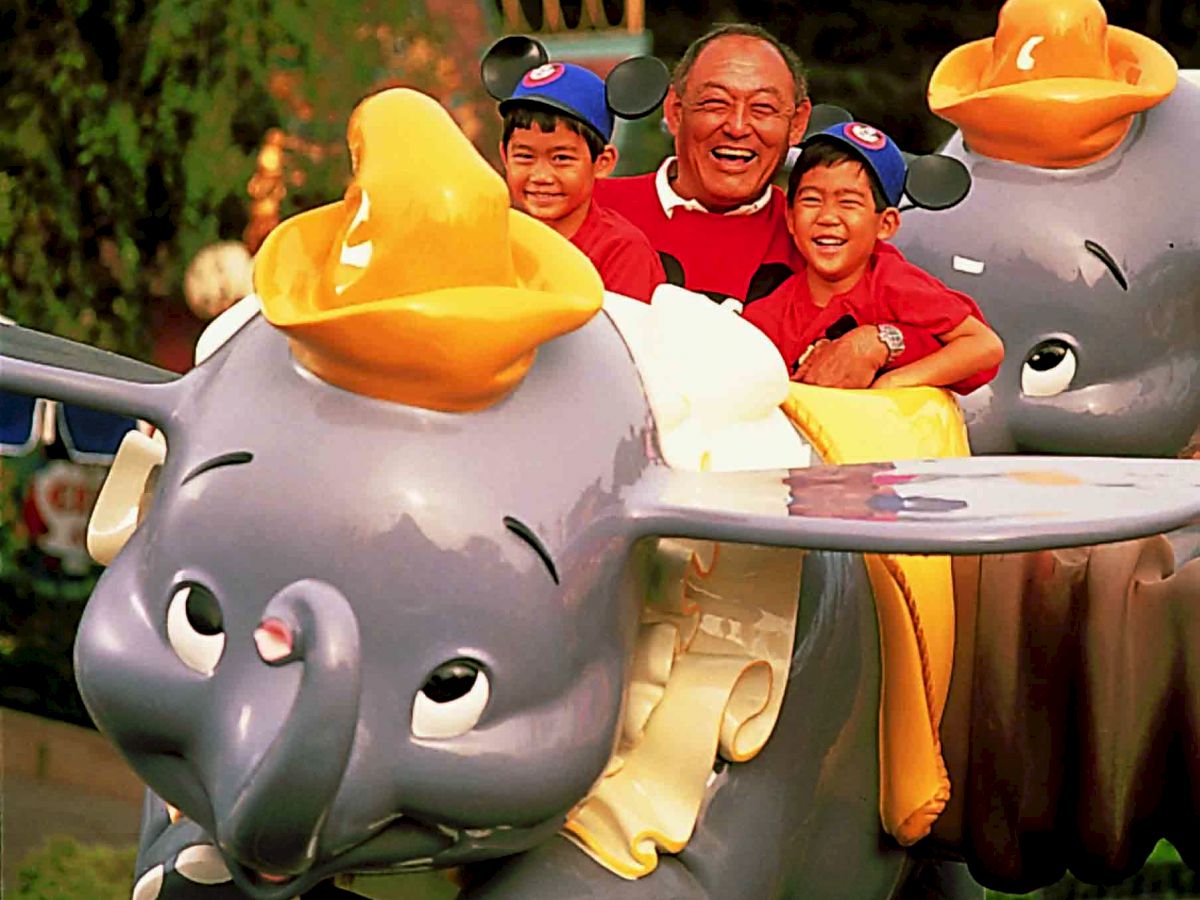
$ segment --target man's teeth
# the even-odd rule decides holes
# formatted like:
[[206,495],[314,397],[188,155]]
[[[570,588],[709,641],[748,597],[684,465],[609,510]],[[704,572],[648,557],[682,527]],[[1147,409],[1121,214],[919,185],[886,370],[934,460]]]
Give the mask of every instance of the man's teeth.
[[839,246],[843,244],[845,240],[838,238],[827,237],[825,238],[815,238],[814,243],[820,246]]
[[720,158],[747,161],[753,159],[756,154],[752,151],[740,149],[729,148],[713,149],[713,154]]

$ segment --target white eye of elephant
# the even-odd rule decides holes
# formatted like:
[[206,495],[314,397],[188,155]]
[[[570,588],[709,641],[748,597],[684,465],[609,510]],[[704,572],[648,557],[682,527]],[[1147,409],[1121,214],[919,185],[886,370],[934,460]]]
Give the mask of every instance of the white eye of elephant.
[[412,733],[417,738],[452,738],[470,731],[479,720],[490,696],[490,684],[486,673],[478,662],[467,659],[456,659],[438,666],[415,696],[412,714]]
[[1037,344],[1025,359],[1021,375],[1021,387],[1024,394],[1031,397],[1049,397],[1058,395],[1067,390],[1077,372],[1077,358],[1074,349],[1063,340],[1051,339]]
[[186,584],[177,588],[169,604],[167,614],[167,637],[173,649],[186,666],[202,674],[209,675],[216,669],[225,645],[225,635],[221,610],[218,601],[208,589],[196,584]]

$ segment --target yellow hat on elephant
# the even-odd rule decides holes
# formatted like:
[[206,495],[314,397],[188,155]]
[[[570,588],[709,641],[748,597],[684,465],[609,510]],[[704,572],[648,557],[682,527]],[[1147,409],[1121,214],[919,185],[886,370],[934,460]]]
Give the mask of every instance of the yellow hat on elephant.
[[1109,25],[1099,0],[1008,0],[1001,9],[995,37],[972,42],[950,52],[937,66],[930,80],[928,99],[931,111],[959,126],[969,149],[989,157],[1051,168],[1072,168],[1089,164],[1116,148],[1129,130],[1133,115],[1159,103],[1176,87],[1177,65],[1168,52],[1154,41],[1125,29]]
[[297,361],[322,379],[356,393],[432,409],[467,412],[494,404],[516,386],[532,364],[537,346],[586,323],[601,306],[603,287],[594,267],[580,251],[544,224],[510,208],[505,183],[463,135],[448,113],[430,97],[408,89],[391,89],[367,98],[355,110],[347,127],[354,177],[342,201],[294,216],[272,231],[256,257],[254,281],[267,320],[287,334]]

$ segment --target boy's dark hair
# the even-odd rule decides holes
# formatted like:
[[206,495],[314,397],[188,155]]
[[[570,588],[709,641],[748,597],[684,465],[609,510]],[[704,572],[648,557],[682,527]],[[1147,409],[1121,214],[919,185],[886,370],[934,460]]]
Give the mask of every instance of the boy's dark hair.
[[870,165],[858,154],[847,148],[829,140],[816,140],[804,147],[789,176],[787,190],[787,199],[789,208],[794,201],[802,176],[807,172],[819,166],[833,166],[846,162],[854,162],[860,164],[867,175],[870,184],[876,212],[882,212],[890,206],[878,178]]
[[588,125],[569,115],[556,113],[544,107],[532,104],[512,106],[503,116],[502,142],[506,150],[514,130],[536,128],[543,132],[553,132],[560,123],[573,132],[580,135],[586,142],[592,161],[596,160],[607,144],[601,135]]
[[799,104],[807,98],[807,86],[806,75],[800,58],[794,50],[764,28],[746,23],[729,23],[717,26],[691,43],[673,70],[672,81],[677,93],[684,94],[688,76],[702,50],[710,43],[724,37],[748,37],[764,41],[769,44],[781,55],[789,69],[795,85],[795,101]]

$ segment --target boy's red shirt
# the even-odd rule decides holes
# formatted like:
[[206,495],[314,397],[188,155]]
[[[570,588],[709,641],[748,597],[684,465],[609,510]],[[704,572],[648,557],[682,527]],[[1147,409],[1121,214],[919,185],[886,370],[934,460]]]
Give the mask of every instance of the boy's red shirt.
[[[825,308],[813,303],[804,267],[770,294],[745,308],[744,317],[765,333],[776,346],[790,368],[818,338],[836,337],[859,325],[890,323],[916,327],[905,329],[906,345],[904,354],[884,368],[896,368],[926,356],[942,346],[935,338],[952,330],[972,314],[982,322],[986,320],[971,297],[948,287],[939,280],[906,260],[896,247],[878,240],[864,275],[850,290],[834,296]],[[999,367],[992,367],[950,386],[952,390],[964,395],[994,378]]]
[[646,236],[619,213],[601,206],[593,199],[586,217],[578,230],[569,240],[588,257],[599,272],[605,289],[647,302],[656,286],[665,282],[666,278],[661,261]]

